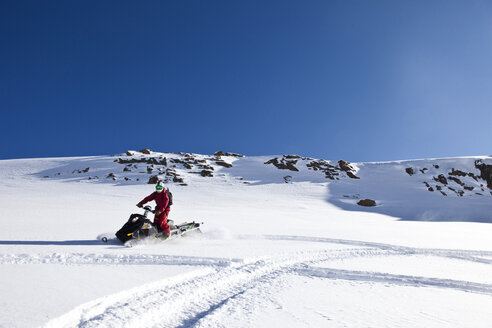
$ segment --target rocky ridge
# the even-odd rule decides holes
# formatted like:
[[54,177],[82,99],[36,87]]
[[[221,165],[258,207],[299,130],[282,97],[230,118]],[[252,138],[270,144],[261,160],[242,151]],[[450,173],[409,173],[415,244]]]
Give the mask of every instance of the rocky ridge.
[[444,196],[448,196],[450,192],[455,194],[460,197],[461,197],[472,192],[476,195],[482,196],[487,193],[492,194],[492,165],[486,164],[481,160],[475,160],[475,168],[481,173],[473,172],[466,172],[466,170],[452,168],[449,170],[442,172],[442,170],[438,171],[438,174],[431,174],[440,168],[439,165],[435,164],[431,167],[416,168],[412,167],[405,168],[405,172],[411,176],[419,176],[422,178],[422,182],[429,192],[438,192]]
[[[267,178],[268,181],[289,184],[302,181],[324,181],[350,186],[351,190],[344,191],[340,196],[362,206],[379,206],[376,201],[367,197],[371,195],[371,189],[367,189],[362,193],[358,191],[372,171],[365,163],[355,164],[344,160],[330,161],[294,155],[284,155],[262,160],[262,157],[247,158],[241,154],[219,151],[210,156],[190,153],[161,153],[143,149],[139,151],[130,151],[117,155],[113,155],[112,165],[104,164],[102,169],[101,162],[92,168],[88,166],[89,161],[83,161],[80,167],[69,166],[65,171],[43,172],[43,177],[56,179],[71,178],[96,182],[111,182],[119,184],[136,183],[154,184],[159,180],[165,183],[183,186],[209,178],[236,183],[249,184],[271,176],[275,179]],[[463,197],[468,195],[477,197],[492,195],[492,165],[482,159],[466,160],[466,166],[463,161],[453,161],[451,166],[447,160],[436,160],[434,164],[429,160],[406,161],[408,166],[402,168],[400,177],[405,180],[405,176],[415,181],[409,187],[421,185],[423,190],[445,196]],[[240,176],[244,171],[233,169],[237,163],[250,166],[248,178]],[[383,164],[397,168],[402,166],[395,162]],[[272,169],[286,174],[276,175]],[[384,176],[377,181],[384,185]],[[361,175],[361,166],[366,168]],[[371,167],[377,168],[373,163]]]

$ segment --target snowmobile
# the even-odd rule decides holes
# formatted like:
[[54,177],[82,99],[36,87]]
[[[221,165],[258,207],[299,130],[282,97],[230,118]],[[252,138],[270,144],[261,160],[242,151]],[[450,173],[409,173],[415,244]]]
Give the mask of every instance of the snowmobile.
[[[148,212],[155,213],[150,206],[144,206],[144,215],[136,213],[131,214],[128,220],[121,229],[116,232],[116,236],[125,246],[130,247],[140,244],[150,243],[151,244],[193,233],[201,233],[200,226],[204,222],[200,223],[194,221],[182,223],[174,226],[174,220],[168,220],[168,224],[170,228],[170,236],[166,236],[147,218]],[[108,241],[107,236],[100,239],[104,242]]]

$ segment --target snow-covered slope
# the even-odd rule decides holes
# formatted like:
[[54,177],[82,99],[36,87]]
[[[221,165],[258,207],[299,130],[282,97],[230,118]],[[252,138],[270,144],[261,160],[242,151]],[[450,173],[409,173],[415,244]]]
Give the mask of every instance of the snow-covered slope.
[[[492,157],[449,158],[377,163],[352,163],[314,159],[292,155],[245,157],[235,154],[198,155],[131,151],[117,156],[11,160],[0,161],[0,216],[4,224],[0,232],[0,283],[1,301],[0,326],[11,327],[193,327],[268,327],[272,326],[395,327],[488,327],[492,321],[492,242],[492,195],[488,187]],[[198,220],[204,222],[202,235],[139,248],[126,248],[116,244],[102,244],[96,238],[99,234],[116,232],[132,212],[140,212],[134,205],[152,191],[155,179],[163,179],[175,197],[170,217],[176,221]],[[376,206],[368,207],[357,204],[364,199],[372,199]]]

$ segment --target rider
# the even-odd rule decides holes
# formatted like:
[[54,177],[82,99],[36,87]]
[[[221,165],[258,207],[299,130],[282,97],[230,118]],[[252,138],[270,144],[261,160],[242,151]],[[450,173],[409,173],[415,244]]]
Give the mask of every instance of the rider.
[[156,191],[146,197],[135,206],[142,208],[145,203],[150,201],[155,200],[156,204],[155,211],[154,223],[158,229],[158,230],[162,230],[163,233],[167,238],[170,234],[170,228],[168,224],[167,220],[170,210],[169,202],[169,198],[165,189],[162,182],[158,181],[156,185]]

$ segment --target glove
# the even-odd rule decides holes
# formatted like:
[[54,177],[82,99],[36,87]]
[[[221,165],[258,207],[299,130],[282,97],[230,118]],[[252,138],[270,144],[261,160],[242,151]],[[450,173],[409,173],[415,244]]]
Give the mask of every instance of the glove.
[[144,206],[140,203],[136,204],[137,207],[141,208]]
[[155,210],[155,216],[159,216],[162,212],[163,211],[157,210]]

